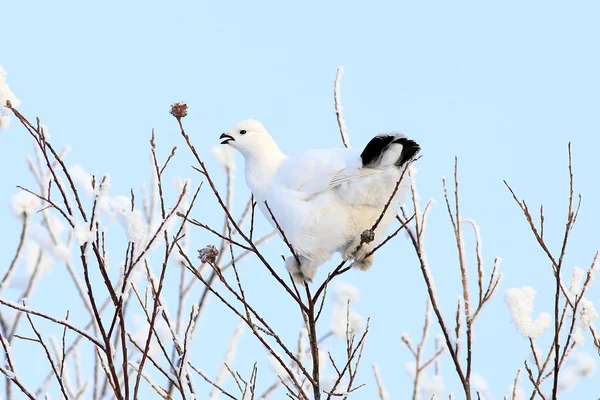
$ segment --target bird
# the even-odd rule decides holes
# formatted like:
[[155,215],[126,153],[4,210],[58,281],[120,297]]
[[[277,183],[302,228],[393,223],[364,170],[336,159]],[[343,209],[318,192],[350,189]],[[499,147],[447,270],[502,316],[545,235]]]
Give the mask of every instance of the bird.
[[[408,174],[406,170],[421,150],[419,144],[400,133],[385,133],[374,136],[362,150],[350,148],[311,149],[297,155],[289,156],[283,153],[273,138],[260,122],[251,119],[240,122],[220,135],[221,144],[233,147],[243,155],[245,180],[262,214],[292,248],[293,254],[285,259],[285,266],[296,283],[311,282],[320,266],[332,258],[335,253],[339,253],[343,260],[352,260],[352,267],[365,271],[372,267],[374,246],[380,241],[397,213],[397,205],[403,202],[408,185]],[[371,231],[379,217],[379,224]]]

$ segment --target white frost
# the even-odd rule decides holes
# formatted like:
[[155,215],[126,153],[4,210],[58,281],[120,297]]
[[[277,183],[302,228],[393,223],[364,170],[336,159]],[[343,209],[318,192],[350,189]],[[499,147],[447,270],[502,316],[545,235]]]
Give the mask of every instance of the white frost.
[[285,378],[288,376],[286,369],[280,363],[275,356],[271,355],[270,354],[267,361],[270,367],[275,374],[280,377]]
[[484,378],[481,376],[477,374],[473,374],[471,383],[474,390],[479,394],[482,399],[486,399],[490,398],[489,389],[487,384]]
[[108,202],[102,205],[103,211],[110,215],[113,220],[118,220],[125,229],[128,237],[128,240],[136,244],[138,249],[142,248],[143,242],[146,237],[147,231],[147,226],[144,222],[141,213],[137,210],[131,210],[131,199],[123,196],[117,196],[110,198],[103,197],[101,198]]
[[103,177],[103,178],[96,182],[96,185],[94,191],[94,195],[98,197],[108,196],[107,195],[111,185],[110,175],[106,173]]
[[[5,350],[6,354],[6,359],[14,360],[15,359],[12,354],[12,349],[11,344],[4,336],[0,336],[0,340],[2,341],[4,350]],[[16,373],[16,370],[14,370],[13,373]],[[11,379],[10,377],[7,378]]]
[[94,227],[90,229],[89,223],[83,222],[76,222],[74,227],[75,237],[77,241],[79,246],[81,246],[87,243],[93,242],[95,238],[96,232],[96,228]]
[[569,286],[569,294],[570,294],[572,298],[580,292],[583,279],[585,272],[584,270],[578,267],[574,267]]
[[0,65],[0,129],[8,129],[9,123],[9,117],[12,113],[6,107],[7,101],[10,101],[13,107],[17,108],[20,104],[20,101],[16,97],[6,82],[6,77],[7,73],[5,69]]
[[373,364],[373,369],[376,381],[378,386],[379,396],[380,400],[391,400],[391,398],[389,394],[383,385],[382,378],[381,378],[379,366],[377,364]]
[[40,209],[40,199],[32,194],[28,192],[24,191],[20,191],[12,196],[11,201],[11,207],[14,215],[19,218],[23,216],[23,214],[30,216]]
[[25,253],[26,267],[26,272],[29,279],[31,279],[34,271],[38,270],[37,277],[38,278],[43,274],[51,269],[55,262],[55,260],[52,256],[52,251],[50,251],[43,246],[33,241],[28,241],[26,247]]
[[579,346],[583,346],[585,342],[585,337],[584,339],[583,331],[580,326],[576,326],[573,335],[573,343]]
[[[329,393],[334,391],[334,386],[337,380],[337,376],[333,375],[327,375],[325,376],[321,376],[320,381],[320,385],[323,392]],[[337,386],[338,388],[343,385],[339,382]]]
[[353,311],[350,311],[349,316],[347,312],[347,305],[345,306],[338,304],[333,307],[330,328],[331,332],[338,337],[345,337],[347,329],[348,327],[351,334],[363,332],[365,328],[365,322],[363,317],[359,314]]
[[47,217],[47,230],[51,231],[54,236],[57,236],[64,232],[65,232],[66,228],[65,223],[64,225],[62,217],[52,214],[48,214]]
[[[49,133],[49,131],[46,125],[40,124],[40,131],[44,137],[46,141],[49,141],[51,137]],[[63,154],[62,152],[61,156],[62,154],[64,159],[64,155],[68,154],[68,151],[69,153],[71,149],[70,146],[66,146],[63,150]]]
[[[230,375],[227,367],[232,365],[234,360],[237,347],[239,341],[244,331],[245,323],[242,321],[240,321],[237,326],[231,338],[229,345],[225,354],[224,361],[220,368],[215,382],[217,386],[222,387],[226,384],[227,379]],[[218,400],[220,397],[220,391],[213,389],[210,395],[209,400]]]
[[330,329],[333,334],[338,337],[345,337],[348,325],[351,333],[358,333],[364,331],[365,327],[365,322],[363,317],[359,314],[353,311],[348,314],[348,306],[358,301],[360,297],[360,290],[354,285],[339,281],[334,284],[333,291],[333,295],[336,303],[334,305],[331,318]]
[[[446,389],[442,375],[437,374],[433,375],[428,375],[421,371],[418,385],[418,389],[425,399],[444,399],[444,393]],[[404,364],[404,369],[407,375],[413,380],[416,378],[416,365],[415,361],[409,361]]]
[[512,385],[508,387],[508,393],[504,398],[512,400],[526,400],[526,396],[525,391],[522,387],[518,386],[516,388],[514,397],[512,397],[513,390],[513,386]]
[[91,174],[86,171],[78,164],[75,164],[68,167],[69,172],[77,188],[83,189],[88,196],[92,196],[94,191],[92,187],[92,178]]
[[60,243],[53,247],[53,257],[58,260],[67,261],[70,259],[70,255],[71,249],[67,245]]
[[578,383],[582,378],[592,379],[595,373],[597,366],[595,358],[589,354],[585,353],[574,353],[568,360],[569,367],[560,376],[558,391],[565,391],[570,389]]
[[531,286],[508,289],[505,293],[505,300],[511,315],[511,320],[521,335],[528,338],[535,340],[548,329],[551,323],[551,316],[547,313],[540,313],[535,322],[532,317],[534,306],[535,291]]
[[335,107],[336,113],[339,117],[340,132],[342,137],[342,140],[345,145],[349,146],[350,142],[346,132],[346,127],[344,119],[342,114],[343,108],[341,104],[340,97],[340,82],[344,71],[343,67],[337,67],[336,75],[334,83],[334,91]]
[[[149,332],[150,327],[146,317],[141,314],[134,314],[132,317],[132,325],[137,328],[132,337],[133,341],[143,350],[145,347]],[[164,343],[169,334],[168,328],[162,319],[157,319],[154,326],[157,333],[160,337],[161,342]],[[159,345],[155,335],[153,334],[149,349],[148,355],[152,356],[156,354],[160,351],[160,345]]]
[[360,297],[360,293],[359,289],[355,286],[344,282],[339,281],[335,282],[333,290],[336,301],[345,307],[349,301],[352,304],[358,301]]
[[580,304],[580,323],[583,328],[588,329],[593,325],[594,321],[598,318],[598,314],[596,310],[593,303],[588,299],[582,297]]
[[401,341],[403,346],[406,346],[407,341],[409,344],[410,342],[410,340],[408,332],[403,332],[401,335]]
[[122,214],[121,218],[121,222],[127,231],[129,241],[130,241],[139,245],[144,239],[146,235],[146,225],[143,220],[141,213],[137,209],[132,212]]
[[[181,359],[181,365],[186,366],[186,369],[189,362],[189,358],[191,353],[192,338],[195,328],[195,322],[199,312],[199,307],[195,304],[194,304],[191,311],[190,316],[190,320],[189,327],[186,332],[184,339],[184,344],[186,344],[187,342],[188,350],[185,354],[185,357]],[[184,376],[182,368],[182,374],[179,376]]]
[[407,375],[412,379],[414,379],[416,375],[416,363],[413,361],[409,361],[405,363],[404,368]]
[[[519,382],[524,371],[520,368],[517,374],[517,382],[510,385],[507,389],[507,394],[503,397],[504,399],[517,400],[524,400],[526,399],[525,394],[525,390],[521,387],[519,386]],[[514,398],[513,395],[513,389],[514,391]]]
[[425,375],[421,377],[420,389],[425,398],[430,399],[440,399],[444,398],[444,393],[446,389],[444,383],[442,375],[435,375],[431,376]]

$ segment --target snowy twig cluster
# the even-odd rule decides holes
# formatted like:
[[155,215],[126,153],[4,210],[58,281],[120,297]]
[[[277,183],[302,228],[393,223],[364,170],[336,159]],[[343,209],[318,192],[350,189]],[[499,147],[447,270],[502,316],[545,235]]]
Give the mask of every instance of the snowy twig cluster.
[[[496,258],[489,278],[485,278],[483,258],[481,252],[481,240],[478,226],[474,221],[463,219],[460,212],[459,201],[458,160],[455,160],[453,205],[447,190],[445,179],[442,179],[446,206],[453,230],[458,256],[458,268],[460,273],[462,293],[459,295],[456,310],[453,330],[443,317],[440,306],[441,301],[436,294],[434,279],[429,267],[424,244],[424,234],[427,222],[427,217],[433,202],[428,202],[422,212],[419,206],[419,199],[413,175],[410,173],[414,223],[407,230],[410,240],[417,255],[427,289],[428,297],[426,316],[422,338],[416,350],[407,337],[403,337],[403,341],[415,358],[415,363],[410,372],[413,377],[413,399],[417,399],[419,388],[429,397],[433,395],[441,396],[443,385],[438,371],[429,384],[423,385],[420,381],[421,372],[429,366],[445,351],[449,353],[464,391],[465,398],[471,400],[474,388],[480,396],[478,389],[473,387],[472,367],[473,359],[472,348],[474,324],[485,304],[491,299],[499,284],[502,276],[498,271],[500,259]],[[462,229],[463,224],[471,225],[476,234],[477,294],[472,294],[468,286],[469,276],[466,266],[466,257]],[[436,345],[436,352],[428,361],[422,362],[422,349],[428,334],[430,307],[434,311],[441,333]],[[402,222],[407,221],[407,211],[403,208],[397,218]],[[461,362],[461,351],[465,352],[465,361]],[[444,345],[439,344],[443,339]],[[466,349],[461,348],[466,345]]]
[[[0,315],[2,345],[7,361],[1,371],[7,379],[6,399],[14,398],[16,387],[29,399],[50,394],[55,388],[63,398],[138,398],[149,391],[162,398],[197,398],[201,396],[196,381],[198,376],[209,385],[211,398],[268,398],[282,388],[289,396],[301,399],[347,397],[364,385],[357,383],[358,371],[370,324],[350,308],[358,296],[357,289],[333,280],[351,268],[342,263],[317,287],[299,287],[261,252],[260,247],[277,233],[273,231],[260,237],[255,234],[255,200],[251,197],[240,217],[233,218],[233,173],[235,169],[231,155],[224,149],[213,150],[215,157],[225,170],[227,192],[221,193],[182,125],[188,107],[178,102],[170,112],[176,119],[185,143],[197,162],[193,168],[203,176],[202,182],[193,191],[189,180],[176,182],[175,197],[165,183],[165,176],[176,154],[176,147],[160,162],[154,130],[150,140],[152,186],[149,192],[142,187],[141,198],[132,188],[128,196],[110,196],[111,178],[87,173],[79,166],[66,164],[67,150],[56,150],[40,120],[32,124],[9,100],[6,107],[33,138],[35,157],[28,162],[38,188],[19,187],[20,191],[13,199],[13,211],[22,223],[19,245],[0,283],[2,289],[15,287],[14,277],[32,240],[31,226],[35,223],[36,235],[44,235],[44,243],[37,248],[37,260],[29,271],[27,287],[12,299],[0,296],[3,311]],[[239,274],[240,264],[252,256],[268,270],[274,280],[297,305],[304,325],[296,342],[287,343],[246,296],[246,284]],[[209,297],[215,297],[240,319],[217,377],[212,380],[191,358],[191,346]],[[34,296],[36,284],[48,268],[55,263],[64,263],[79,298],[84,315],[68,306],[65,319],[30,307],[25,299]],[[276,378],[260,395],[256,364],[247,378],[230,368],[243,328],[247,327],[268,352]],[[50,371],[34,388],[16,366],[11,348],[16,340],[37,343]],[[193,211],[203,186],[208,186],[223,211],[225,222],[220,230],[193,218]],[[195,250],[189,248],[192,228],[199,228],[213,235],[221,243]],[[332,290],[335,302],[331,321],[323,333],[319,333],[327,292]],[[345,357],[337,360],[322,346],[336,336],[345,342]],[[174,267],[181,271],[176,299],[166,297],[167,276]],[[62,328],[59,341],[39,328],[40,319]],[[122,240],[109,235],[109,226],[120,224],[124,234]],[[239,393],[232,392],[224,385],[228,377],[234,380]],[[21,333],[23,316],[28,321],[33,335]],[[202,287],[197,301],[190,301],[191,292],[199,283]],[[110,269],[115,254],[122,254],[118,269]],[[330,364],[336,373],[324,375],[326,364]]]
[[[575,374],[568,370],[559,378],[560,373],[578,345],[582,345],[586,330],[591,336],[600,356],[600,337],[594,325],[598,315],[592,302],[585,296],[593,280],[594,274],[598,269],[598,260],[600,253],[596,252],[586,272],[577,266],[573,271],[568,286],[564,279],[567,249],[573,228],[578,218],[582,198],[579,194],[575,205],[574,179],[571,146],[569,142],[568,149],[568,163],[569,181],[568,202],[562,242],[558,251],[552,251],[544,236],[545,218],[543,206],[539,207],[539,224],[535,223],[526,201],[519,199],[509,184],[504,182],[521,210],[536,241],[547,257],[551,265],[555,283],[553,311],[553,316],[547,313],[540,314],[536,320],[532,320],[533,305],[535,289],[528,287],[506,291],[506,300],[512,315],[513,322],[521,334],[529,341],[534,363],[534,371],[525,360],[524,365],[530,382],[533,386],[531,398],[537,395],[541,398],[556,398],[559,392],[573,385],[574,381],[589,374],[589,370]],[[553,331],[553,338],[550,346],[544,351],[537,346],[536,339],[552,325]],[[589,361],[576,364],[590,365]],[[544,383],[549,382],[547,390]]]
[[[278,230],[261,234],[255,217],[256,201],[251,195],[239,216],[234,211],[234,165],[232,153],[225,147],[213,148],[213,155],[224,171],[225,191],[221,191],[215,177],[184,126],[188,106],[180,102],[170,108],[186,148],[194,159],[193,169],[202,179],[193,190],[190,180],[176,179],[174,189],[165,183],[178,150],[173,146],[162,160],[153,130],[150,140],[151,190],[130,191],[127,196],[111,195],[111,176],[86,173],[82,167],[65,162],[68,151],[55,148],[45,127],[36,119],[34,124],[17,110],[18,102],[5,83],[5,72],[0,66],[0,99],[7,105],[0,113],[0,129],[12,114],[34,140],[34,156],[27,162],[37,187],[22,187],[12,200],[12,209],[21,226],[16,249],[0,273],[0,342],[6,359],[0,370],[5,378],[5,399],[50,397],[51,393],[67,399],[102,398],[265,399],[286,397],[300,400],[364,398],[390,399],[379,365],[373,364],[372,373],[361,366],[371,322],[354,311],[360,296],[359,289],[338,279],[352,268],[341,261],[321,282],[296,284],[280,259],[268,257],[262,246],[279,233],[293,257],[297,254],[271,212]],[[373,250],[373,254],[405,230],[425,284],[427,298],[422,331],[418,341],[404,333],[400,339],[412,359],[406,365],[412,383],[399,398],[441,398],[446,396],[440,361],[449,357],[465,399],[490,398],[485,381],[473,371],[475,322],[497,291],[502,278],[497,257],[486,274],[478,223],[462,217],[459,192],[458,163],[455,159],[452,194],[443,179],[444,199],[458,256],[455,265],[460,278],[458,300],[439,296],[426,254],[425,235],[432,200],[422,209],[412,168],[406,168],[372,230],[377,227],[403,179],[410,180],[411,202],[397,211],[397,228]],[[588,333],[600,353],[600,337],[594,325],[598,315],[592,302],[586,297],[598,267],[598,253],[587,270],[574,268],[569,282],[564,281],[567,245],[579,212],[579,204],[574,204],[573,176],[569,146],[570,193],[564,239],[558,252],[551,251],[544,235],[544,213],[540,208],[540,224],[536,224],[525,201],[519,199],[507,183],[537,242],[549,259],[556,283],[552,316],[546,312],[533,317],[535,290],[530,287],[507,289],[505,299],[518,332],[528,340],[532,355],[517,372],[507,397],[513,400],[525,398],[521,375],[528,376],[531,398],[552,399],[595,369],[594,360],[573,351]],[[224,330],[206,321],[210,298],[238,321],[214,378],[204,371],[211,366],[193,356],[199,330]],[[286,337],[257,301],[253,287],[244,274],[244,268],[260,268],[278,290],[274,295],[292,304],[285,318],[301,325],[296,338]],[[36,298],[38,285],[53,264],[63,264],[71,282],[60,282],[60,290],[71,290],[80,303],[63,307],[60,315],[30,306],[27,299]],[[243,372],[233,366],[236,355],[245,350],[242,344],[244,331],[249,331],[264,352],[269,367],[263,372],[257,360]],[[37,347],[35,363],[47,363],[47,375],[33,377],[18,365],[22,343]],[[343,145],[349,146],[339,95],[341,67],[334,80],[335,112]],[[473,230],[475,271],[468,271],[464,229]],[[209,200],[222,211],[222,224],[209,223],[203,208]],[[537,339],[552,326],[554,339],[547,349],[540,348]],[[192,236],[201,233],[212,239],[192,249]],[[452,303],[452,315],[443,315],[442,304]],[[325,304],[332,304],[330,320],[325,322]],[[19,271],[25,272],[25,285],[19,285]],[[329,349],[337,344],[343,356]],[[111,226],[119,224],[122,231],[114,233]]]

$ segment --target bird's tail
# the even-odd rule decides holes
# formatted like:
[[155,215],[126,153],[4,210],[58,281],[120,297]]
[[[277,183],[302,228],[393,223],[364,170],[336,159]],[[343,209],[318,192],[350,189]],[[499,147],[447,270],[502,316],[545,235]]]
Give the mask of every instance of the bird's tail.
[[420,150],[420,146],[414,141],[400,134],[380,134],[373,138],[365,147],[361,155],[363,167],[382,169],[394,165],[400,168],[415,157]]

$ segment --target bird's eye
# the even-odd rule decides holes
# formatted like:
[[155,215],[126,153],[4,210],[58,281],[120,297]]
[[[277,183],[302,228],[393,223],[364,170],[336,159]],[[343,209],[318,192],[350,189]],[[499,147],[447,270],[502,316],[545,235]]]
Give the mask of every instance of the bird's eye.
[[238,132],[242,135],[246,134],[248,132],[245,130],[241,130]]

